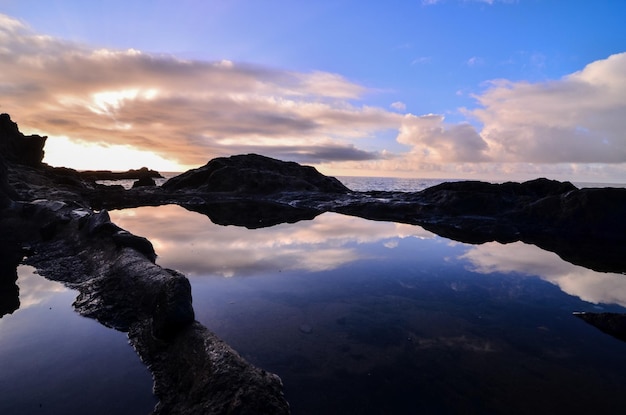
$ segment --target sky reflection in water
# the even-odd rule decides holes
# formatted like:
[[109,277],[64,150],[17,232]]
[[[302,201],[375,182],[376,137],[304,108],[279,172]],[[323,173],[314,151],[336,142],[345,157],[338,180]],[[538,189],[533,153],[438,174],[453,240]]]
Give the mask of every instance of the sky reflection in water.
[[150,413],[156,402],[152,394],[152,380],[149,372],[129,345],[125,334],[105,327],[93,320],[79,316],[70,306],[78,293],[57,282],[50,281],[36,274],[34,267],[18,266],[18,284],[20,292],[20,309],[0,318],[0,415],[34,414],[127,414]]
[[571,316],[573,311],[626,311],[626,280],[623,275],[598,273],[564,262],[556,255],[522,243],[469,245],[446,240],[416,226],[373,221],[327,213],[313,220],[255,230],[214,225],[207,217],[174,206],[110,212],[114,222],[133,233],[147,237],[154,243],[160,265],[181,271],[190,277],[197,318],[252,362],[281,376],[294,414],[371,413],[574,413],[608,411],[626,404],[622,386],[626,383],[626,345]]

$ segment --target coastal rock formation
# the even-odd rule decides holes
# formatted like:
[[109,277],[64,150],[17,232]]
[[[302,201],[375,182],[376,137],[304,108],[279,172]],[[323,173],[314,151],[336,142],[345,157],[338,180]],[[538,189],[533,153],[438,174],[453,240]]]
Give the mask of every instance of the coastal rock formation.
[[282,393],[282,382],[277,376],[251,365],[207,329],[195,321],[190,284],[183,274],[155,265],[156,253],[147,239],[129,233],[111,222],[105,209],[97,213],[90,208],[90,200],[99,188],[70,169],[55,169],[43,164],[27,165],[15,162],[4,163],[4,158],[15,160],[14,146],[4,145],[0,157],[0,246],[3,254],[0,263],[0,317],[19,308],[19,293],[16,268],[21,261],[34,266],[43,277],[60,282],[80,292],[73,305],[80,314],[97,320],[105,325],[128,333],[131,344],[153,373],[155,394],[159,401],[154,414],[289,414],[289,407]]
[[345,193],[349,191],[341,182],[334,178],[322,175],[315,168],[308,166],[303,166],[293,162],[286,162],[255,154],[233,156],[226,158],[217,158],[210,161],[204,166],[189,171],[173,178],[164,183],[163,188],[169,191],[191,190],[204,193],[215,192],[231,192],[249,194],[269,194],[279,192],[302,192]]
[[[153,373],[155,394],[159,401],[154,413],[161,414],[286,414],[290,411],[282,392],[282,384],[279,378],[249,364],[205,327],[194,321],[190,283],[185,276],[175,271],[162,268],[154,263],[155,255],[151,244],[145,239],[128,233],[111,222],[105,210],[98,213],[62,202],[40,200],[32,202],[18,202],[1,212],[0,235],[12,235],[16,237],[11,246],[20,248],[10,262],[0,260],[1,270],[10,278],[1,278],[8,284],[16,282],[15,268],[22,258],[22,247],[29,246],[24,262],[35,267],[43,277],[63,283],[80,292],[73,305],[81,315],[92,318],[109,327],[129,333],[131,344]],[[12,312],[11,300],[18,301],[17,292],[11,292],[14,296],[3,300],[4,312]]]
[[47,137],[36,135],[25,136],[20,132],[16,123],[12,121],[8,114],[4,113],[0,115],[0,153],[5,157],[6,161],[35,167],[40,165],[44,156],[44,147]]
[[139,169],[131,169],[124,172],[115,172],[108,170],[90,170],[82,171],[79,173],[82,178],[93,181],[100,180],[114,180],[135,179],[146,180],[144,179],[163,178],[163,176],[157,171],[149,169],[146,166]]

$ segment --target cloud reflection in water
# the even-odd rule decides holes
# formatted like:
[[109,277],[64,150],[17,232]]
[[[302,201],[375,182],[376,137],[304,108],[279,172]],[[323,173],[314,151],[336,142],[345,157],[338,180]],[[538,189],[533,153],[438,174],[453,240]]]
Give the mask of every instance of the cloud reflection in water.
[[[207,217],[174,205],[155,207],[145,207],[111,212],[112,220],[125,229],[151,240],[159,257],[157,261],[161,266],[176,269],[190,276],[218,275],[227,277],[257,275],[285,270],[300,270],[312,272],[331,270],[363,258],[379,255],[356,247],[363,244],[379,242],[386,248],[395,249],[401,239],[412,237],[427,239],[434,238],[434,234],[416,226],[386,222],[379,222],[331,213],[322,214],[314,220],[252,230],[239,227],[214,225]],[[521,242],[503,245],[495,242],[474,246],[469,245],[467,251],[458,259],[470,261],[470,271],[484,274],[513,272],[535,276],[558,286],[566,293],[594,303],[613,303],[626,306],[626,280],[622,274],[601,273],[568,263],[555,254]]]
[[355,245],[382,241],[390,248],[398,244],[396,240],[409,237],[434,238],[433,234],[419,227],[394,223],[369,221],[358,218],[331,213],[322,214],[313,221],[304,221],[293,224],[283,224],[272,227],[252,230],[240,227],[215,225],[206,216],[188,211],[176,205],[156,207],[146,207],[110,212],[112,221],[132,233],[147,237],[153,244],[158,255],[157,262],[161,266],[178,270],[188,275],[220,275],[228,277],[254,275],[269,271],[290,270],[322,271],[333,269],[362,258],[367,254],[355,249]]
[[565,292],[592,303],[617,304],[626,307],[626,276],[614,273],[601,273],[566,262],[554,253],[543,250],[533,245],[518,242],[505,245],[495,242],[491,242],[481,245],[473,246],[459,258],[469,260],[471,264],[470,270],[483,274],[498,273],[517,273],[536,276],[557,286]]

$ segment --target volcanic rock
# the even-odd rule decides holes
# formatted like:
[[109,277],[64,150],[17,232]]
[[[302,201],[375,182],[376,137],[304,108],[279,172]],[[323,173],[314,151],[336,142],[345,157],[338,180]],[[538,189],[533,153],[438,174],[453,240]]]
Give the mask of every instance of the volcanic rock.
[[247,154],[213,159],[204,166],[187,172],[173,178],[164,183],[163,188],[169,191],[191,190],[204,193],[217,192],[230,192],[250,194],[269,194],[279,192],[298,192],[302,191],[332,193],[345,193],[350,190],[335,178],[322,175],[313,167],[300,165],[294,162],[286,162],[255,154]]
[[4,113],[0,115],[0,155],[4,156],[7,161],[26,165],[36,167],[41,165],[44,155],[43,150],[47,136],[32,135],[26,136],[20,132],[16,123],[12,121],[8,114]]

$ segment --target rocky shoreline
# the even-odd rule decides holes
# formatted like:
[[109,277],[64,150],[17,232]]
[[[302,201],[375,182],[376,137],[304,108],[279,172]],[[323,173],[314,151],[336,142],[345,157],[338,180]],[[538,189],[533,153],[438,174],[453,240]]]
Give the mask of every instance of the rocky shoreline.
[[[626,189],[578,189],[570,183],[539,179],[523,183],[492,184],[472,181],[441,184],[420,192],[353,192],[334,178],[322,175],[313,168],[253,154],[214,159],[205,165],[173,178],[159,187],[148,181],[127,190],[120,186],[106,186],[96,183],[100,176],[64,168],[53,168],[42,163],[45,137],[22,135],[6,113],[0,117],[0,243],[3,250],[0,307],[0,316],[19,308],[16,267],[21,261],[35,266],[44,277],[61,282],[80,291],[73,307],[81,314],[95,319],[103,324],[128,333],[132,345],[153,374],[158,403],[154,413],[205,414],[278,414],[290,412],[279,377],[249,364],[211,332],[195,321],[189,282],[181,273],[155,265],[155,250],[147,239],[128,233],[110,221],[106,209],[175,204],[208,216],[214,223],[255,228],[309,219],[328,211],[375,220],[415,224],[447,238],[468,243],[524,241],[556,253],[567,261],[599,271],[626,273],[626,221]],[[152,179],[156,173],[143,168],[129,173],[138,179]]]

